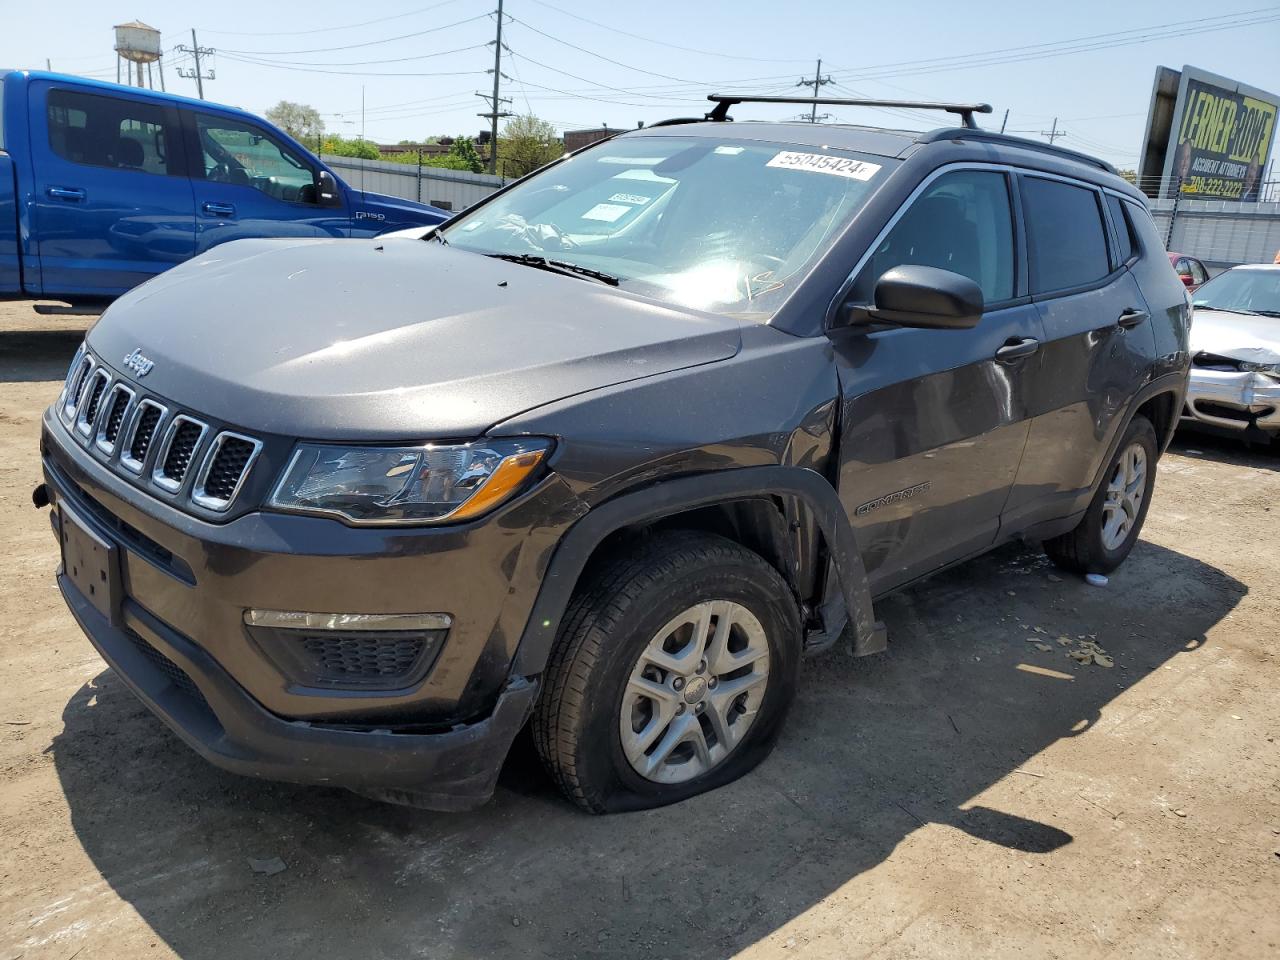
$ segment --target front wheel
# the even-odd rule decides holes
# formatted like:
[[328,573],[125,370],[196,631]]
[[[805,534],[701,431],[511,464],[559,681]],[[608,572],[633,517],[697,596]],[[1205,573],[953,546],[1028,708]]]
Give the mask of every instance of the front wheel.
[[1148,509],[1154,485],[1158,448],[1154,427],[1144,416],[1135,416],[1124,433],[1116,453],[1108,466],[1104,482],[1095,495],[1079,525],[1068,533],[1045,542],[1045,551],[1059,568],[1078,573],[1110,573],[1124,561],[1136,542]]
[[792,593],[779,574],[756,554],[724,538],[700,533],[672,532],[653,535],[633,552],[607,563],[574,595],[544,677],[543,693],[533,718],[534,739],[543,761],[563,792],[582,808],[598,813],[648,808],[672,803],[731,782],[757,765],[772,748],[795,690],[801,637],[800,619]]

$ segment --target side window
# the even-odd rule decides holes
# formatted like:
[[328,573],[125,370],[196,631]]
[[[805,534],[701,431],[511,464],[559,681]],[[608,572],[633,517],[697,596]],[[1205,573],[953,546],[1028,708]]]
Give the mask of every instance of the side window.
[[1133,228],[1125,211],[1123,202],[1113,195],[1107,194],[1106,198],[1115,232],[1117,245],[1117,262],[1122,264],[1128,261],[1133,255],[1136,246],[1134,237]]
[[1014,294],[1014,252],[1013,223],[1007,178],[1003,173],[971,170],[943,174],[916,199],[880,243],[855,282],[853,294],[857,302],[872,303],[876,281],[889,269],[908,264],[932,266],[962,274],[979,284],[988,303],[1011,299]]
[[1207,282],[1208,278],[1208,274],[1202,263],[1197,260],[1190,260],[1191,274],[1193,278],[1193,282],[1198,285]]
[[1144,207],[1127,200],[1122,202],[1127,213],[1136,239],[1135,247],[1142,253],[1149,257],[1164,256],[1164,240],[1149,211]]
[[1063,182],[1029,176],[1021,179],[1032,293],[1046,293],[1072,288],[1099,281],[1111,271],[1103,223],[1095,191]]
[[164,109],[157,105],[54,88],[48,93],[47,114],[50,150],[64,159],[77,163],[156,174],[184,175],[170,148],[178,140],[174,126]]
[[252,125],[210,115],[196,114],[196,126],[200,149],[200,175],[208,181],[248,186],[282,201],[312,203],[316,202],[315,173],[311,165],[295,152],[278,141],[264,130]]

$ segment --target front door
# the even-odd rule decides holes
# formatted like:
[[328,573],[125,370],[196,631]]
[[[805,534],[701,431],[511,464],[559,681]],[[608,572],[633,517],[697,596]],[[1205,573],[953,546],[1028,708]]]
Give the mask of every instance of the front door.
[[94,295],[115,296],[191,256],[194,249],[194,208],[191,184],[186,174],[178,116],[172,107],[124,94],[105,95],[40,81],[30,86],[31,148],[35,175],[33,234],[40,262],[43,296]]
[[1008,173],[993,169],[961,168],[944,171],[918,190],[895,223],[882,235],[854,281],[853,296],[859,302],[872,303],[875,281],[888,269],[903,264],[924,264],[967,275],[981,286],[988,307],[977,326],[968,330],[908,329],[889,325],[841,329],[831,333],[842,390],[839,493],[856,532],[874,593],[881,593],[993,543],[1001,513],[1022,457],[1028,430],[1026,392],[1039,363],[1038,347],[1042,332],[1039,314],[1023,293]]
[[316,170],[311,159],[266,128],[242,119],[195,111],[186,117],[194,162],[192,172],[196,203],[197,253],[228,240],[255,237],[347,237],[350,233],[350,213],[344,199],[343,206],[323,206],[317,203]]

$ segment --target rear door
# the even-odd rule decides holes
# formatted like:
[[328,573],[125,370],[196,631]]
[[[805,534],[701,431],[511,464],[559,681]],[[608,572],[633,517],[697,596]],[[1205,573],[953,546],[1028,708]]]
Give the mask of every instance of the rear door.
[[925,181],[878,239],[860,267],[852,290],[855,301],[871,303],[877,278],[892,267],[908,263],[935,266],[968,276],[982,287],[987,308],[979,324],[971,330],[926,330],[890,326],[838,329],[831,333],[842,392],[839,495],[857,533],[873,592],[880,593],[992,544],[1029,432],[1025,396],[1037,366],[1041,326],[1038,311],[1025,295],[1009,173],[999,168],[949,168]]
[[193,255],[194,209],[191,186],[187,176],[176,109],[166,103],[123,93],[106,94],[52,82],[35,82],[30,86],[29,101],[34,187],[33,235],[42,273],[43,296],[119,294]]
[[345,199],[342,206],[321,206],[317,201],[317,170],[311,156],[291,145],[268,128],[244,119],[196,110],[184,112],[190,154],[193,160],[191,174],[196,197],[197,253],[223,242],[248,237],[344,237],[350,235],[350,211]]
[[1112,234],[1107,197],[1093,185],[1044,174],[1023,173],[1018,177],[1025,225],[1031,290],[1045,330],[1041,376],[1036,378],[1029,395],[1034,415],[1025,456],[1003,521],[1008,529],[1021,529],[1033,522],[1064,517],[1083,507],[1110,443],[1123,424],[1131,399],[1150,375],[1154,358],[1154,335],[1147,304],[1130,269],[1136,258],[1133,234],[1127,221]]

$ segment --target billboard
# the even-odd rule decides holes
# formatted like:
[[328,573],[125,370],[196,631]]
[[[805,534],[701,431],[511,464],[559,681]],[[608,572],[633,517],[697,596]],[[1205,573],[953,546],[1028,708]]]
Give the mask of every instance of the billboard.
[[1141,187],[1151,196],[1242,201],[1256,201],[1268,166],[1280,108],[1280,97],[1187,65],[1180,72],[1161,66],[1157,70],[1138,174]]

